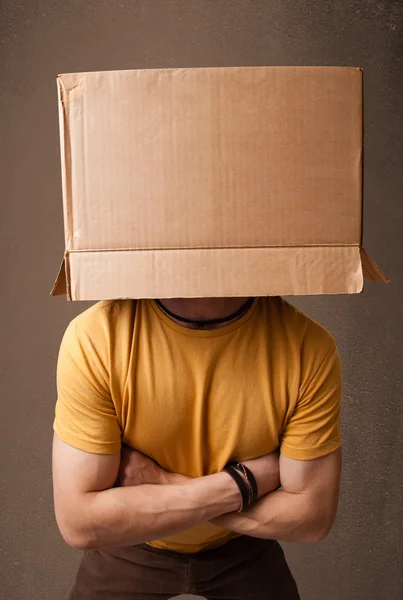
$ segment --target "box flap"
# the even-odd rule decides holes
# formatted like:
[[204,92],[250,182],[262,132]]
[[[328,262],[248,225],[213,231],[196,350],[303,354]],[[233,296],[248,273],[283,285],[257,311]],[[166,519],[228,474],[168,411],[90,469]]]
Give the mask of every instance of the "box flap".
[[363,248],[361,248],[361,257],[363,274],[365,280],[370,280],[375,281],[381,283],[389,283],[389,280],[379,268],[375,263],[367,254]]
[[359,247],[323,247],[196,249],[155,250],[72,252],[68,255],[71,278],[71,300],[91,300],[125,298],[142,298],[251,296],[360,293],[362,289],[363,279]]
[[59,269],[57,277],[53,286],[50,293],[52,296],[56,296],[65,295],[67,292],[67,286],[66,271],[65,260],[64,258]]

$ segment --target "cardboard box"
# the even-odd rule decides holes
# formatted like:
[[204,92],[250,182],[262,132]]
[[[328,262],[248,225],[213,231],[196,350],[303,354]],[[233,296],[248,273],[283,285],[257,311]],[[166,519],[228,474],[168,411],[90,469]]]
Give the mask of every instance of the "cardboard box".
[[52,294],[66,294],[72,301],[123,298],[246,296],[359,293],[363,288],[363,278],[386,282],[386,278],[361,248],[362,232],[362,70],[354,68],[302,67],[243,67],[117,71],[59,75],[58,79],[65,235],[66,253]]

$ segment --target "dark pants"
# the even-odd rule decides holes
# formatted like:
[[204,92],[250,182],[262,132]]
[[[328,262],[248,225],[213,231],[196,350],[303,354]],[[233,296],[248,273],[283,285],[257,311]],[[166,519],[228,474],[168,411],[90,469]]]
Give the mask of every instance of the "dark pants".
[[209,600],[300,600],[296,585],[285,559],[281,546],[275,541],[258,539],[246,536],[242,536],[214,549],[192,554],[185,554],[164,550],[157,550],[145,544],[108,551],[92,551],[86,552],[81,564],[70,600],[161,600],[188,593],[203,596]]

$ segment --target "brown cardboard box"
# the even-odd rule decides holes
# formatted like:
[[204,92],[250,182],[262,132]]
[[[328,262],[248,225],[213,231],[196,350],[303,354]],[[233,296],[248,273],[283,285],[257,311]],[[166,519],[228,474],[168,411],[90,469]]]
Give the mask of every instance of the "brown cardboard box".
[[66,294],[71,300],[93,300],[115,298],[246,296],[358,293],[362,290],[363,278],[386,282],[386,278],[361,248],[362,232],[362,70],[354,68],[304,67],[245,67],[116,71],[59,75],[58,81],[66,253],[52,294]]

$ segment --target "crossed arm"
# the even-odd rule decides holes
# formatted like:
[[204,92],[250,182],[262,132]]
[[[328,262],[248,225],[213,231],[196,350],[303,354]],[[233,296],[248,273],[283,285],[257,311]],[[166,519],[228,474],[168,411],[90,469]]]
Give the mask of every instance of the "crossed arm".
[[230,530],[255,537],[274,539],[282,541],[312,543],[322,540],[329,532],[334,522],[337,510],[341,469],[341,448],[326,456],[315,460],[301,461],[292,460],[280,454],[280,478],[282,489],[268,494],[259,500],[255,505],[245,512],[240,514],[227,514],[213,520],[214,523]]
[[281,455],[279,460],[282,490],[266,494],[250,509],[243,514],[236,513],[240,504],[239,490],[229,475],[223,472],[182,482],[164,485],[148,484],[124,487],[113,487],[117,478],[120,462],[120,453],[101,455],[86,453],[68,446],[55,435],[53,447],[53,475],[56,518],[61,532],[67,543],[81,549],[131,545],[166,537],[208,521],[239,533],[257,537],[308,543],[322,539],[332,527],[337,508],[341,467],[341,449],[324,457],[307,461],[296,461]]

